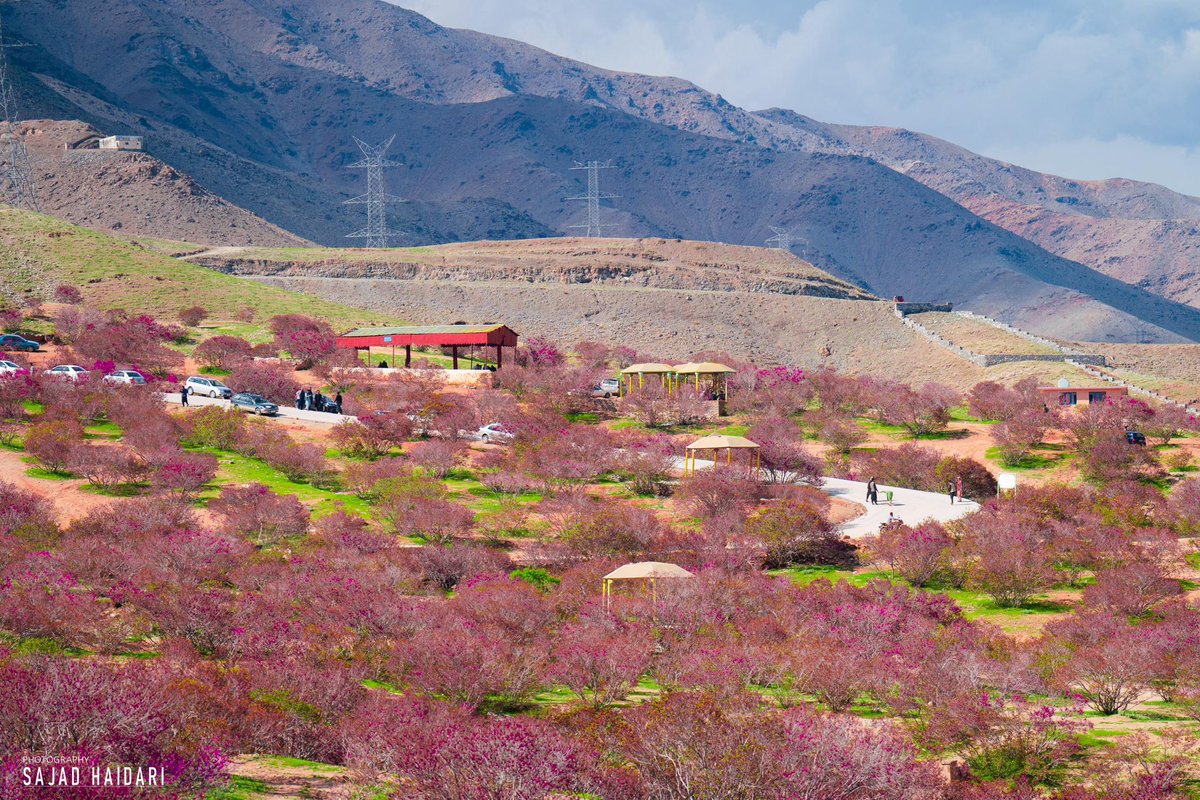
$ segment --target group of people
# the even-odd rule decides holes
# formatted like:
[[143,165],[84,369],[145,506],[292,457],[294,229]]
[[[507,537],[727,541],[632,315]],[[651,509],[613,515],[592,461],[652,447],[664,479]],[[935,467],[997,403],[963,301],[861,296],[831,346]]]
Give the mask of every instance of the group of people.
[[315,392],[309,387],[298,388],[295,396],[296,408],[300,410],[308,410],[332,413],[342,414],[343,397],[339,390],[331,400],[319,391]]
[[[960,475],[948,481],[947,491],[952,505],[959,501],[966,502],[966,498],[963,494],[963,483]],[[867,482],[866,497],[867,502],[873,505],[877,505],[879,492],[875,477],[871,477]]]

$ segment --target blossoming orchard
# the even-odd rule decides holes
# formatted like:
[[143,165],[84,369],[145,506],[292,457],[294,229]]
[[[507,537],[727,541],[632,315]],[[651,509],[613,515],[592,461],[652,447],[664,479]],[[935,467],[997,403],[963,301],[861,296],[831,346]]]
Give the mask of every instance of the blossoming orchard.
[[[161,783],[111,788],[81,780],[54,788],[56,798],[265,796],[302,772],[308,796],[472,800],[501,798],[913,800],[1154,800],[1194,796],[1200,715],[1200,616],[1195,599],[1200,500],[1198,421],[1189,412],[1121,396],[1076,408],[1046,407],[1036,381],[980,383],[966,390],[798,365],[753,364],[724,352],[687,353],[690,379],[620,380],[630,364],[680,364],[682,359],[595,342],[557,343],[531,332],[496,369],[452,369],[461,353],[413,347],[403,368],[380,369],[338,345],[334,323],[298,314],[224,320],[212,309],[186,307],[177,322],[89,307],[67,286],[50,307],[10,310],[5,326],[42,333],[39,351],[0,353],[19,367],[0,373],[0,798],[50,797],[48,765],[162,776]],[[179,398],[190,375],[279,406],[278,414],[248,413],[222,396]],[[685,473],[687,446],[706,437],[749,442],[754,458],[693,456]],[[305,389],[340,402],[339,413],[304,410]],[[696,365],[726,365],[714,390]],[[82,365],[84,374],[63,378],[51,366]],[[999,492],[998,474],[1015,475],[1016,490]]]

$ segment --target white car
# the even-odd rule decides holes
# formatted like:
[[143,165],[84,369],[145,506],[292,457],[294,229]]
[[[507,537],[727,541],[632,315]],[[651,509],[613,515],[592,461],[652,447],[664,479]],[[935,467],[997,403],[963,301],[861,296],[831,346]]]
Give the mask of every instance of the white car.
[[492,443],[504,443],[511,442],[514,438],[514,434],[506,428],[500,423],[493,423],[479,428],[475,435],[478,440],[485,444]]
[[191,394],[216,398],[231,398],[233,394],[231,389],[217,379],[199,376],[192,376],[186,380],[185,385]]
[[146,381],[144,376],[135,370],[118,370],[104,376],[104,382],[128,385],[145,385]]
[[78,365],[58,365],[46,371],[48,375],[74,380],[83,380],[87,378],[88,374],[88,370]]
[[15,375],[20,374],[26,371],[24,368],[14,362],[6,360],[0,360],[0,375]]

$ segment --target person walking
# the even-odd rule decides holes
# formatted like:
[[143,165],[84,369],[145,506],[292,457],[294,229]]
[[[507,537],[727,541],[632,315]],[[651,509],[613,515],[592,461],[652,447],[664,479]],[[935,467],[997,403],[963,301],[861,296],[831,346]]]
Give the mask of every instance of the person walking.
[[334,400],[335,409],[337,414],[341,415],[343,412],[343,398],[342,394],[339,390],[336,394]]
[[303,389],[298,387],[295,397],[295,405],[298,410],[303,410],[304,406],[304,393]]
[[314,410],[314,394],[310,387],[306,387],[304,391],[305,396],[304,401],[306,410]]
[[958,489],[957,488],[957,483],[955,479],[951,479],[948,484],[948,492],[951,504],[953,505],[956,501]]
[[875,478],[871,477],[867,484],[867,501],[874,505],[878,505],[878,489]]
[[189,407],[188,397],[189,398],[190,391],[185,383],[181,385],[180,394],[181,405],[184,407]]
[[961,475],[956,478],[956,493],[960,502],[966,501],[963,493],[963,488]]

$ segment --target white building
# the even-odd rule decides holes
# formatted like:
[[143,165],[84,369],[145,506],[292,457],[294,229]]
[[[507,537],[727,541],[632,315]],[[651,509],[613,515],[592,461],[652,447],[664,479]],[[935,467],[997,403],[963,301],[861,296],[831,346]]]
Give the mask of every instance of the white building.
[[125,135],[126,136],[110,136],[99,139],[98,146],[100,149],[121,150],[142,150],[142,137]]

